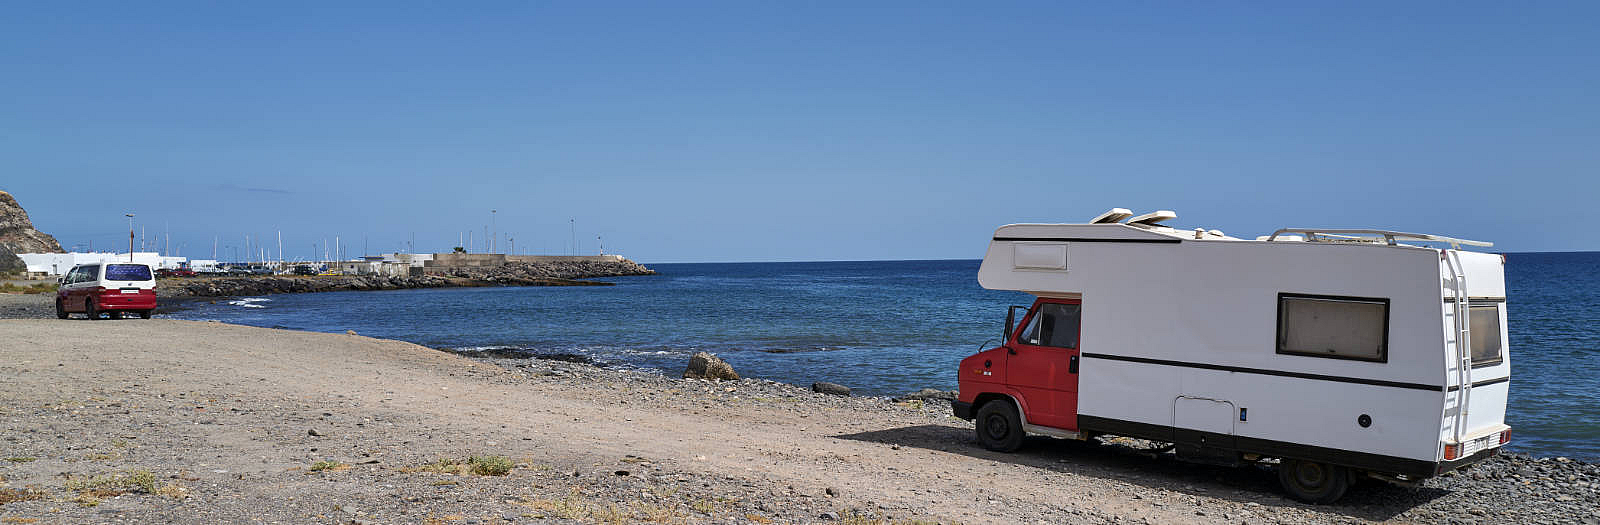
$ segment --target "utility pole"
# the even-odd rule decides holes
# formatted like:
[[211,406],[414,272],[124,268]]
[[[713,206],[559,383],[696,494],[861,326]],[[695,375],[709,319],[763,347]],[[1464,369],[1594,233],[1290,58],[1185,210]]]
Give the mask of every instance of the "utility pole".
[[494,242],[498,237],[496,218],[495,219],[497,210],[491,208],[491,223],[493,236],[489,238],[491,239],[490,252],[494,253],[495,249]]
[[136,215],[132,213],[125,213],[125,215],[129,220],[129,263],[133,262],[134,244],[134,237],[133,217]]

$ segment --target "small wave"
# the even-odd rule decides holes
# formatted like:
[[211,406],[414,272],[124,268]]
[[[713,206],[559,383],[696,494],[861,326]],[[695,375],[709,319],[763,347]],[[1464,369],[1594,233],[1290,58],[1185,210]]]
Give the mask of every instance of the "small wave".
[[272,301],[268,298],[244,298],[227,302],[228,304],[247,308],[265,308],[265,305],[257,304],[256,303]]

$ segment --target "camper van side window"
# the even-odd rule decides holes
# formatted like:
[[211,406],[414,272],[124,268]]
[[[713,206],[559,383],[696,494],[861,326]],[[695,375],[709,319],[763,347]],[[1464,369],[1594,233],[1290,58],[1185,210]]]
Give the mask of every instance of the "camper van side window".
[[1388,299],[1328,296],[1279,293],[1278,300],[1277,354],[1286,354],[1382,362],[1387,362]]
[[1474,304],[1469,306],[1470,340],[1472,363],[1474,367],[1497,364],[1502,361],[1501,346],[1500,316],[1498,305],[1492,304]]
[[1046,303],[1040,305],[1017,340],[1024,344],[1064,348],[1077,348],[1082,305]]

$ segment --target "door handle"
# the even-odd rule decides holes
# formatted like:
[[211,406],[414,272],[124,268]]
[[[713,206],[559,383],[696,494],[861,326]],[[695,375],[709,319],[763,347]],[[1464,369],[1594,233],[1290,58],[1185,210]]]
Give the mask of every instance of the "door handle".
[[1069,360],[1069,373],[1073,374],[1077,374],[1079,371],[1079,355],[1072,355]]

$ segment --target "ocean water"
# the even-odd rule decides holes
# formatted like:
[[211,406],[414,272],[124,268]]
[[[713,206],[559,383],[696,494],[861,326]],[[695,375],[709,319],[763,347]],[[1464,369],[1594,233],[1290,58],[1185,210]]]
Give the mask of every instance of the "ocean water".
[[[355,330],[362,335],[403,340],[437,348],[513,348],[541,354],[580,354],[605,365],[679,374],[691,353],[708,350],[731,362],[741,375],[804,385],[820,380],[848,385],[861,394],[894,395],[925,388],[954,389],[957,361],[999,340],[1007,306],[1032,303],[1027,294],[980,289],[975,280],[979,260],[648,265],[660,275],[606,279],[615,287],[530,287],[434,289],[278,295],[200,303],[171,317],[324,332]],[[1565,254],[1510,254],[1507,269],[1513,383],[1508,422],[1515,428],[1512,448],[1540,455],[1563,455],[1600,462],[1600,373],[1600,337],[1595,328],[1600,311],[1600,252]]]

